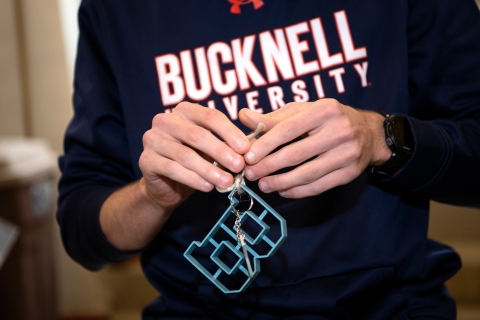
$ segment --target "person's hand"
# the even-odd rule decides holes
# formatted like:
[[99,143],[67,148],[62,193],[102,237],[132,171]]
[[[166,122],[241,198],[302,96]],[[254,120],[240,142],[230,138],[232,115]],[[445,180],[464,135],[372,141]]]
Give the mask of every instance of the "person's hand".
[[[212,190],[214,186],[227,187],[234,182],[232,175],[217,167],[212,164],[213,159],[234,173],[241,171],[245,165],[243,155],[250,147],[249,141],[240,129],[239,129],[221,112],[195,104],[184,102],[176,106],[171,114],[157,114],[153,120],[152,128],[145,133],[143,138],[144,150],[138,163],[143,174],[142,182],[149,196],[164,208],[173,208],[182,202],[195,190],[207,192]],[[216,133],[224,142],[217,138],[212,132]]]
[[[279,191],[282,196],[290,198],[300,198],[319,194],[334,187],[349,183],[361,174],[368,165],[379,165],[388,160],[391,154],[384,140],[383,116],[375,112],[359,110],[341,104],[333,99],[323,99],[315,102],[291,103],[274,112],[264,115],[243,108],[240,113],[240,121],[253,130],[260,121],[266,125],[266,133],[252,144],[249,151],[244,155],[247,165],[245,175],[248,180],[259,180],[259,188],[266,193]],[[266,176],[278,170],[302,164],[287,173]],[[305,138],[283,147],[277,152],[270,154],[276,148],[301,136]],[[312,158],[310,162],[304,162]]]

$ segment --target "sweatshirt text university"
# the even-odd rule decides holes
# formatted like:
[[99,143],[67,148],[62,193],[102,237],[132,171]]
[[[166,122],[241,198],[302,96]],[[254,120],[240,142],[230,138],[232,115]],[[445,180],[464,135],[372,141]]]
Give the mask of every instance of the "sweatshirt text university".
[[[367,49],[363,47],[355,48],[346,14],[344,10],[334,13],[337,31],[343,52],[331,54],[320,17],[305,21],[283,28],[276,29],[272,32],[265,31],[258,34],[259,42],[265,70],[266,80],[252,60],[256,35],[246,36],[242,39],[233,39],[230,45],[224,42],[214,42],[207,48],[199,47],[194,50],[196,70],[192,60],[192,50],[183,50],[178,55],[171,53],[160,55],[155,58],[161,98],[164,107],[174,106],[184,100],[187,95],[189,99],[197,102],[206,100],[214,90],[219,96],[227,96],[239,88],[243,91],[249,89],[251,82],[255,87],[259,87],[279,82],[279,72],[284,80],[289,80],[354,61],[367,58]],[[275,86],[267,89],[272,110],[275,110],[284,105],[282,88]],[[295,101],[309,101],[308,93],[305,89],[306,85],[302,80],[296,80],[291,86]],[[299,36],[311,32],[318,59],[306,62],[303,55],[310,50],[307,40],[300,40]],[[329,76],[334,79],[339,94],[345,91],[342,78],[345,69],[341,67],[329,71]],[[368,86],[367,77],[368,61],[354,65],[362,87]],[[223,98],[227,110],[233,121],[237,119],[234,96]],[[253,91],[247,94],[247,104],[250,109],[262,112],[261,108],[255,108],[255,99],[259,92]],[[324,98],[324,93],[319,74],[313,76],[318,98]],[[221,64],[233,63],[235,68],[221,72]],[[209,107],[214,107],[209,103]]]

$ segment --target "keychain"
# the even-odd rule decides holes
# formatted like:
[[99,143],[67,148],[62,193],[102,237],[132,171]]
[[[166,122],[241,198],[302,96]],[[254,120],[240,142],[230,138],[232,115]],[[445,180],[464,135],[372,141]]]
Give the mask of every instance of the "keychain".
[[[253,205],[253,201],[252,197],[241,189],[236,189],[234,193],[229,196],[231,207],[236,215],[235,223],[234,228],[236,232],[236,236],[241,245],[248,272],[251,279],[253,277],[253,273],[252,269],[248,255],[245,242],[245,235],[241,228],[242,221],[240,216],[246,211],[250,210]],[[237,207],[239,206],[234,206],[232,199],[236,194],[239,196],[238,203],[240,205],[245,201],[245,197],[250,203],[248,209],[244,211],[240,211],[243,210]],[[242,191],[240,194],[240,190]]]
[[[268,258],[275,252],[287,237],[286,221],[270,206],[244,184],[243,172],[235,176],[235,183],[227,189],[217,188],[219,192],[231,192],[228,196],[230,205],[219,220],[202,241],[193,241],[183,255],[188,260],[214,284],[225,293],[235,293],[244,291],[254,280],[260,271],[260,259]],[[214,250],[210,257],[218,269],[210,271],[197,260],[193,256],[195,249],[205,247],[209,245],[213,246]],[[280,229],[280,234],[276,239],[272,239],[273,235],[269,235],[270,227],[264,220],[270,215],[278,221]],[[251,219],[258,225],[260,231],[254,238],[242,229],[242,225],[247,219]],[[231,268],[222,260],[220,255],[225,250],[230,250],[237,260]],[[219,241],[214,238],[220,229],[233,239]],[[250,139],[257,136],[266,127],[260,123],[255,131],[246,137]],[[264,243],[270,248],[266,253],[261,254],[256,251],[255,247]],[[224,223],[232,214],[236,218],[233,226]],[[255,202],[261,207],[259,216],[252,211]],[[238,288],[232,288],[231,281],[227,285],[224,280],[229,280],[234,277]],[[238,270],[242,272],[237,274]],[[214,165],[218,165],[215,161]]]

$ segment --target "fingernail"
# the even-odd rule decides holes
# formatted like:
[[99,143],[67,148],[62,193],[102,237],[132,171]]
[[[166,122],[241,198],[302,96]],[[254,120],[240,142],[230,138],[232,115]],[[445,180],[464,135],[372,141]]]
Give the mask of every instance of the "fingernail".
[[227,175],[222,175],[220,178],[222,186],[228,186],[230,183],[230,177]]
[[255,156],[253,152],[249,151],[245,154],[245,158],[251,163],[253,163],[255,160]]
[[239,149],[244,149],[247,145],[248,143],[249,142],[243,139],[239,141],[238,140],[237,145]]
[[204,185],[205,189],[210,190],[213,186],[210,182],[206,181],[205,181]]
[[260,189],[264,192],[268,192],[269,190],[268,185],[266,181],[260,181],[259,186]]
[[241,165],[243,161],[243,159],[241,158],[234,158],[234,160],[232,162],[233,169],[238,169]]
[[245,175],[249,180],[253,180],[255,177],[253,170],[251,168],[247,167],[245,170]]
[[289,194],[285,191],[280,191],[279,194],[280,196],[285,197]]

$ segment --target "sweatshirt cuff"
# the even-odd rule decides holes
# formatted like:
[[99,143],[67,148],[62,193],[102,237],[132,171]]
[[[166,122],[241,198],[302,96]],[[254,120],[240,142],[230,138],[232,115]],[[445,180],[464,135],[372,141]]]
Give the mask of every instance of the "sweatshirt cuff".
[[58,219],[60,224],[63,242],[66,250],[73,259],[89,270],[98,270],[108,263],[126,261],[141,251],[124,251],[117,248],[110,243],[106,238],[100,226],[99,218],[100,210],[105,200],[118,188],[105,186],[92,186],[90,185],[77,189],[59,203]]
[[101,208],[105,200],[118,188],[102,187],[98,187],[86,204],[83,215],[81,215],[83,229],[85,233],[87,243],[92,250],[100,257],[108,262],[121,262],[129,259],[142,251],[139,250],[135,251],[127,251],[121,250],[112,245],[107,239],[101,228],[99,218]]
[[420,120],[407,116],[415,141],[415,150],[408,162],[398,173],[391,178],[383,180],[381,180],[390,184],[413,191],[422,191],[435,181],[448,161],[449,157],[449,150],[441,127],[434,123]]

